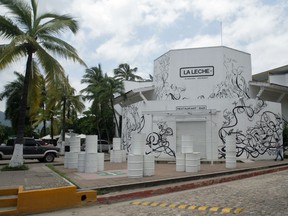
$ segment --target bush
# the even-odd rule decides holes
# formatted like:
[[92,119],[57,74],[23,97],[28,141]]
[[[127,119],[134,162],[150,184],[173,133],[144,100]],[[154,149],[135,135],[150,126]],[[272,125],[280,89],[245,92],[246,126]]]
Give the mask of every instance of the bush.
[[4,166],[1,170],[2,171],[20,171],[27,170],[30,168],[26,165],[25,165],[14,167],[9,167],[9,165]]

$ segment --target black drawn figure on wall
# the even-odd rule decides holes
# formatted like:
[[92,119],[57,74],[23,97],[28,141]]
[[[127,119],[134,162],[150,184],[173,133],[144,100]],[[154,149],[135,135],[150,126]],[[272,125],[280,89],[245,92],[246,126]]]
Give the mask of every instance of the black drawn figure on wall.
[[[225,75],[225,80],[216,85],[216,86],[213,90],[213,92],[207,97],[210,98],[249,98],[248,92],[249,92],[248,84],[247,84],[243,75],[244,70],[244,66],[239,65],[237,61],[235,59],[227,57],[224,54],[224,61],[223,63]],[[196,98],[201,99],[205,98],[205,95],[201,95]]]
[[[250,157],[255,158],[266,153],[270,155],[275,153],[274,148],[277,142],[281,142],[282,126],[282,121],[279,115],[269,111],[263,111],[267,104],[259,98],[255,105],[248,105],[246,104],[249,98],[249,89],[244,76],[243,76],[245,68],[239,64],[235,59],[224,56],[224,60],[223,64],[226,75],[225,76],[225,80],[216,85],[212,93],[207,98],[237,98],[237,100],[233,103],[234,107],[232,110],[226,109],[223,112],[223,118],[225,119],[221,128],[219,129],[218,134],[224,146],[218,150],[220,158],[225,158],[226,138],[229,134],[234,133],[236,134],[236,156],[239,157],[244,154],[248,158]],[[240,130],[238,124],[240,119],[248,119],[251,123],[255,118],[259,118],[260,115],[260,120],[256,121],[255,126],[246,128],[246,131]],[[205,98],[205,95],[200,95],[197,99]]]
[[179,100],[186,99],[188,98],[182,95],[185,93],[186,89],[185,87],[174,85],[176,84],[170,83],[168,82],[169,72],[170,60],[170,56],[167,54],[160,58],[159,60],[159,73],[155,75],[155,81],[156,85],[154,93],[155,98],[158,100]]
[[156,132],[153,132],[148,135],[146,139],[146,146],[150,147],[149,148],[149,150],[146,150],[145,153],[146,155],[153,154],[154,154],[156,158],[160,157],[161,154],[166,154],[170,156],[175,157],[175,151],[172,150],[170,146],[170,142],[168,141],[168,137],[171,136],[173,136],[173,132],[172,128],[168,127],[167,123],[165,122],[158,122],[157,125],[160,131]]
[[128,153],[131,149],[131,144],[132,132],[136,131],[134,132],[140,133],[145,125],[145,120],[144,115],[140,116],[139,111],[139,102],[138,104],[134,104],[124,108],[123,111],[123,121],[125,125],[123,128],[123,134],[122,132],[123,142],[123,150],[126,150]]
[[[234,133],[236,134],[236,157],[239,157],[244,154],[246,158],[256,158],[266,153],[270,155],[274,154],[276,152],[274,150],[277,143],[281,143],[282,131],[282,120],[280,116],[270,111],[265,111],[260,114],[260,111],[267,105],[260,98],[255,106],[245,104],[243,99],[240,104],[235,103],[235,106],[232,111],[225,110],[223,116],[225,119],[222,126],[219,131],[219,137],[225,145],[227,135]],[[259,116],[260,115],[260,120],[252,127],[248,127],[246,131],[243,131],[236,128],[240,118],[246,117],[249,121],[253,120],[255,116]],[[219,149],[220,158],[225,158],[225,151],[226,147],[224,144],[224,148]]]

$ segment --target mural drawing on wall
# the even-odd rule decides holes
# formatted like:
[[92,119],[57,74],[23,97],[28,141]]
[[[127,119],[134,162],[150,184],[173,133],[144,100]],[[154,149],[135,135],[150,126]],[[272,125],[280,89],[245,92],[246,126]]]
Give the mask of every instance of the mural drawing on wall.
[[[224,145],[222,148],[218,149],[220,158],[225,158],[225,137],[231,133],[236,133],[236,156],[239,157],[245,154],[246,159],[250,157],[255,158],[266,153],[270,155],[274,153],[275,143],[281,141],[282,127],[282,121],[280,115],[269,111],[261,112],[267,105],[264,101],[258,98],[256,105],[245,105],[246,101],[250,98],[248,85],[243,75],[245,68],[236,61],[235,59],[224,56],[223,66],[226,73],[225,80],[216,85],[212,93],[207,98],[238,98],[238,100],[233,103],[234,107],[232,110],[226,109],[223,112],[223,118],[225,119],[222,126],[219,130],[218,135]],[[245,132],[238,127],[239,119],[245,118],[251,122],[256,117],[260,119],[255,124],[253,127],[248,127]],[[205,95],[200,95],[197,99],[205,98]]]
[[156,158],[160,157],[161,154],[166,154],[170,156],[175,157],[175,151],[172,150],[171,147],[170,143],[168,139],[169,136],[173,136],[173,132],[172,128],[168,126],[166,122],[158,122],[157,124],[159,130],[161,130],[157,132],[153,132],[148,135],[146,139],[146,150],[148,146],[148,150],[145,151],[145,154],[148,155],[152,153],[154,154]]
[[[225,72],[226,73],[225,80],[216,85],[216,86],[213,91],[208,97],[209,98],[249,98],[248,92],[249,92],[248,84],[246,83],[245,79],[242,74],[244,71],[244,66],[239,65],[237,61],[233,58],[229,58],[224,55],[224,60],[223,64]],[[200,95],[197,99],[202,99],[206,97],[204,95]]]
[[[259,99],[257,104],[255,106],[251,105],[246,105],[243,99],[240,104],[235,102],[235,106],[232,111],[224,110],[223,116],[225,120],[222,127],[220,129],[218,134],[224,145],[226,136],[232,133],[236,133],[236,157],[239,157],[244,154],[246,158],[253,157],[251,158],[256,158],[267,153],[269,155],[273,155],[275,151],[274,150],[276,143],[281,142],[282,136],[282,120],[280,116],[270,111],[265,111],[261,113],[260,118],[253,127],[248,127],[246,131],[236,129],[240,118],[246,117],[251,122],[255,116],[259,116],[261,110],[266,106],[265,102]],[[225,158],[225,146],[219,150],[220,158]]]
[[140,133],[145,125],[145,119],[144,115],[140,116],[139,111],[140,102],[123,108],[123,122],[125,125],[123,128],[122,134],[123,150],[126,150],[128,153],[131,149],[131,140],[132,132],[136,131],[134,132]]
[[155,78],[156,88],[155,86],[154,96],[155,96],[157,100],[174,100],[187,99],[187,97],[183,97],[183,93],[187,90],[186,89],[185,87],[178,86],[174,84],[167,81],[169,76],[169,74],[170,56],[166,53],[159,61],[159,69],[160,73],[156,74],[154,80]]

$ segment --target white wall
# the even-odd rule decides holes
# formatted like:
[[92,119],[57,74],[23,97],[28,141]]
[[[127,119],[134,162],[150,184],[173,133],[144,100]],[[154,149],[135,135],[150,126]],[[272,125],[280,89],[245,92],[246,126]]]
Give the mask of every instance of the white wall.
[[[171,50],[154,61],[154,84],[156,88],[154,92],[154,101],[136,103],[123,109],[123,147],[129,152],[131,145],[131,131],[147,134],[145,154],[153,154],[159,159],[174,159],[177,147],[177,135],[190,132],[186,127],[190,127],[194,136],[198,134],[196,151],[201,151],[201,157],[210,160],[215,160],[225,156],[225,141],[228,133],[237,133],[237,158],[269,159],[274,157],[274,150],[275,142],[282,142],[281,104],[277,103],[267,102],[250,98],[248,84],[251,79],[251,62],[249,54],[225,47],[206,48],[177,50]],[[191,71],[183,72],[183,68]],[[205,129],[206,138],[202,133]],[[201,131],[197,131],[197,126],[199,127]],[[205,69],[200,71],[197,69]],[[186,75],[190,72],[190,76]]]
[[269,82],[275,84],[279,85],[288,86],[288,74],[269,74]]
[[[155,93],[155,99],[160,100],[175,100],[186,99],[209,98],[233,98],[241,96],[245,97],[244,92],[248,91],[248,82],[252,79],[251,72],[251,63],[249,54],[224,47],[214,47],[210,48],[189,49],[179,50],[171,50],[154,61],[154,84],[156,88]],[[188,72],[195,73],[197,69],[212,70],[208,73],[192,74],[188,77]],[[186,76],[184,71],[187,71]]]

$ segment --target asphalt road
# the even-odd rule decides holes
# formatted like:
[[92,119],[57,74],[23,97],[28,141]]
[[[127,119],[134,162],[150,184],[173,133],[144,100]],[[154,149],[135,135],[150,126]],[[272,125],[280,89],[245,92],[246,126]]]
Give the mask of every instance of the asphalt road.
[[136,216],[159,216],[163,215],[168,216],[209,215],[236,215],[251,215],[256,216],[260,215],[267,216],[283,216],[288,215],[288,171],[278,172],[226,183],[190,190],[142,199],[106,205],[94,205],[39,214],[36,215],[46,216],[50,215],[65,216],[77,215],[86,216]]

